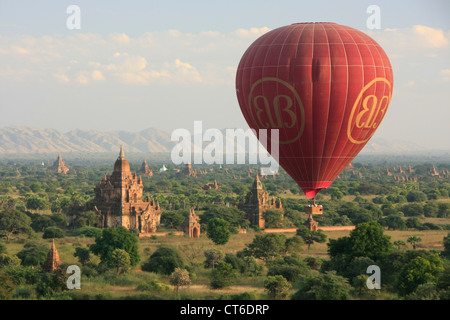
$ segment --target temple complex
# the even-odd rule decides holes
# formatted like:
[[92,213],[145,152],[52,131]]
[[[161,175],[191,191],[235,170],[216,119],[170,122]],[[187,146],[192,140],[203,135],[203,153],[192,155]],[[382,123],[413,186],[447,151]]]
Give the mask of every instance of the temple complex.
[[99,227],[104,228],[123,226],[128,229],[136,229],[141,233],[151,233],[156,231],[160,223],[161,211],[158,202],[151,200],[147,202],[143,200],[143,183],[141,177],[130,172],[130,165],[124,154],[123,148],[121,147],[119,156],[114,165],[114,172],[110,175],[106,175],[94,189],[95,195],[95,211],[99,218]]
[[281,201],[280,199],[269,198],[268,192],[264,191],[262,184],[259,177],[258,172],[257,174],[251,190],[248,193],[245,198],[245,200],[238,204],[238,208],[243,211],[247,213],[247,217],[250,221],[252,225],[255,225],[262,229],[266,228],[265,227],[265,220],[263,216],[263,213],[268,210],[276,210],[284,212]]
[[69,168],[67,167],[62,159],[61,154],[59,154],[53,165],[48,168],[49,169],[59,173],[67,174],[67,173],[69,170]]

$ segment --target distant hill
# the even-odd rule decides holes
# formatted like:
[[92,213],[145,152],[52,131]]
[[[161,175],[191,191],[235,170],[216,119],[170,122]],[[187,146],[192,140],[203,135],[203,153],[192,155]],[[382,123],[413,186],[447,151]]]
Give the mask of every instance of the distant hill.
[[170,138],[169,134],[158,129],[152,128],[146,129],[139,132],[113,131],[109,132],[74,130],[64,133],[59,132],[53,129],[46,129],[26,127],[8,127],[0,129],[0,154],[14,154],[18,153],[25,154],[29,153],[82,152],[116,152],[121,144],[129,152],[170,152],[174,145]]
[[[149,128],[138,132],[116,131],[104,132],[92,130],[73,130],[66,133],[62,133],[53,129],[47,129],[28,127],[6,127],[0,129],[0,154],[27,154],[64,153],[76,152],[87,153],[107,153],[111,152],[116,153],[121,144],[128,153],[169,153],[177,142],[171,141],[171,135],[164,131],[154,128]],[[364,154],[382,153],[386,154],[408,152],[423,152],[427,149],[409,141],[390,140],[378,138],[374,138],[370,140],[361,153]],[[240,146],[239,150],[246,150]]]
[[415,143],[410,141],[396,140],[389,140],[381,138],[374,138],[369,141],[361,152],[364,153],[393,153],[410,152],[414,152],[423,151],[427,149]]

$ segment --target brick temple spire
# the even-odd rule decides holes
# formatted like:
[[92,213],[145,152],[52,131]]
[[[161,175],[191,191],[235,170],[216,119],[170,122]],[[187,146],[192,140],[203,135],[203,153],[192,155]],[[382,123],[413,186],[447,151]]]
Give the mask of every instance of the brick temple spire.
[[43,266],[43,270],[47,272],[52,272],[60,268],[61,263],[60,261],[58,252],[55,245],[54,239],[53,238],[52,246],[48,254],[47,259],[44,264]]
[[59,153],[57,158],[53,164],[53,165],[48,168],[58,173],[68,174],[66,173],[70,170],[69,169],[65,164],[60,153]]
[[120,146],[120,151],[119,158],[120,160],[124,160],[126,159],[124,154],[123,145]]

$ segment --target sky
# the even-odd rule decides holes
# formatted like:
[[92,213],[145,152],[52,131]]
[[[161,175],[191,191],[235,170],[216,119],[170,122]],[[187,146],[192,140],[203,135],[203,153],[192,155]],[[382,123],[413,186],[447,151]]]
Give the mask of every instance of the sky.
[[[394,71],[394,90],[389,110],[374,137],[399,140],[412,141],[427,148],[450,149],[450,2],[433,0],[425,1],[303,1],[295,0],[160,1],[62,1],[0,1],[0,128],[12,126],[26,126],[55,129],[64,133],[73,129],[107,131],[121,130],[137,132],[152,127],[170,132],[181,127],[193,131],[194,121],[203,121],[203,128],[248,128],[238,105],[235,90],[235,77],[237,66],[244,52],[258,37],[275,28],[298,22],[333,22],[349,26],[367,33],[381,45],[389,57]],[[367,22],[373,13],[366,10],[373,4],[380,8],[380,29],[370,29]],[[71,4],[79,7],[79,29],[70,28],[74,11],[66,11]]]

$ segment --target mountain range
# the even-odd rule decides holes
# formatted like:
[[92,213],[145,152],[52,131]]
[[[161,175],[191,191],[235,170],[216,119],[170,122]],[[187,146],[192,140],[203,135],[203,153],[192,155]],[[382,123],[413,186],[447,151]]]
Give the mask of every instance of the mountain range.
[[[149,128],[138,132],[116,131],[103,132],[92,130],[80,130],[76,129],[65,133],[52,129],[48,129],[28,127],[6,127],[0,129],[0,154],[20,154],[86,152],[98,153],[105,152],[116,152],[121,144],[127,152],[144,153],[161,153],[170,152],[175,144],[171,139],[171,135],[164,131],[154,128]],[[419,146],[412,142],[406,141],[389,140],[377,138],[372,138],[362,151],[364,153],[392,153],[420,151],[424,151],[423,147]]]
[[76,129],[66,133],[62,133],[53,129],[47,129],[27,127],[8,127],[0,129],[0,154],[43,153],[90,152],[116,152],[121,144],[129,152],[170,152],[175,143],[170,140],[170,135],[167,133],[158,129],[152,128],[147,129],[137,132],[115,131],[105,132],[90,130],[85,131]]

